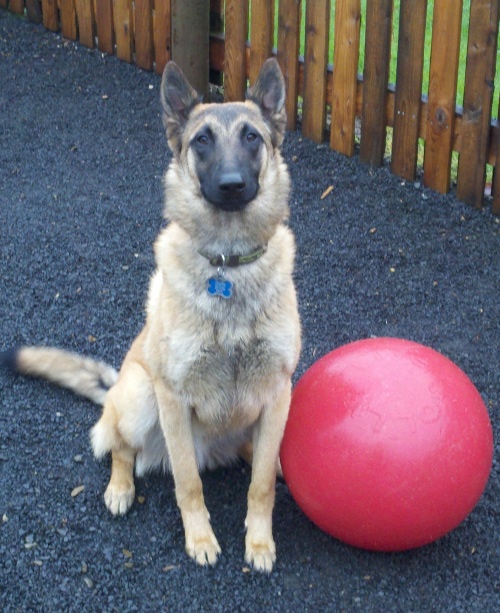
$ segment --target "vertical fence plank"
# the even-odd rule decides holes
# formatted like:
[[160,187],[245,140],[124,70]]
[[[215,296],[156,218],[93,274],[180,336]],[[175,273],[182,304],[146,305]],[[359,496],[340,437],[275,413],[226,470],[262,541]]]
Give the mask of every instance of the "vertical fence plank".
[[155,70],[160,74],[162,73],[166,64],[170,60],[171,52],[171,4],[170,0],[155,0],[155,8],[153,25],[154,31],[153,37],[154,41],[155,63]]
[[115,28],[116,46],[117,55],[119,59],[129,62],[133,62],[133,23],[132,0],[113,0],[113,20]]
[[78,34],[79,42],[85,46],[92,48],[94,47],[95,39],[95,27],[94,8],[94,4],[92,1],[84,0],[75,0],[75,7],[78,20]]
[[498,0],[471,0],[470,17],[462,125],[461,129],[462,149],[459,159],[457,192],[458,198],[478,208],[482,205],[485,185],[485,175],[489,136],[496,56],[499,11]]
[[112,0],[97,0],[96,5],[96,21],[98,44],[99,51],[109,54],[113,54],[114,50],[114,34],[113,15]]
[[360,0],[337,0],[335,11],[335,38],[332,104],[330,142],[331,148],[350,157],[354,151],[357,79],[360,33],[360,19],[361,15]]
[[273,47],[274,21],[274,3],[267,0],[252,0],[251,7],[250,42],[250,57],[249,78],[251,86],[254,83],[265,60],[271,56]]
[[391,168],[393,173],[398,175],[407,180],[412,181],[415,177],[417,161],[423,72],[425,28],[426,24],[427,0],[401,0],[400,10],[395,103]]
[[205,0],[171,0],[172,14],[172,57],[180,66],[193,87],[201,94],[205,96],[208,94],[209,60],[209,14],[210,4]]
[[296,130],[297,122],[297,104],[298,100],[299,72],[300,29],[301,17],[301,0],[280,0],[278,16],[278,48],[277,58],[284,76],[286,87],[286,102],[287,124],[289,130]]
[[10,0],[9,5],[9,10],[14,13],[22,15],[24,12],[24,0]]
[[225,23],[225,53],[224,76],[224,97],[225,101],[231,101],[244,100],[247,82],[246,75],[246,47],[248,32],[248,0],[226,0]]
[[363,92],[361,126],[360,159],[374,166],[378,166],[382,164],[385,151],[386,139],[386,103],[389,71],[392,28],[392,12],[393,0],[372,0],[367,3],[366,24],[366,34],[363,85]]
[[327,67],[329,25],[330,21],[330,0],[318,0],[306,3],[306,24],[304,69],[302,131],[305,136],[317,142],[323,142],[326,116],[326,102],[325,104]]
[[135,0],[134,30],[135,42],[135,61],[138,66],[146,70],[152,70],[153,66],[153,43],[152,0]]
[[35,23],[42,23],[42,11],[41,0],[26,0],[26,7],[27,17],[30,22]]
[[5,10],[8,6],[8,4],[7,0],[0,0],[0,8],[5,8]]
[[63,37],[70,40],[76,40],[77,36],[76,11],[75,6],[75,0],[60,0],[60,10],[61,32]]
[[54,31],[59,31],[59,16],[57,0],[42,0],[42,10],[43,24],[45,28]]
[[[492,188],[493,192],[492,211],[495,214],[500,215],[500,138],[497,137],[496,142],[494,145],[494,149],[496,160],[493,177],[493,184]],[[500,113],[500,99],[499,101],[499,115]],[[500,124],[500,115],[497,120]]]
[[428,114],[424,162],[424,173],[423,180],[425,185],[444,194],[449,191],[452,147],[453,143],[458,64],[463,0],[435,0],[434,7],[430,71],[428,106]]

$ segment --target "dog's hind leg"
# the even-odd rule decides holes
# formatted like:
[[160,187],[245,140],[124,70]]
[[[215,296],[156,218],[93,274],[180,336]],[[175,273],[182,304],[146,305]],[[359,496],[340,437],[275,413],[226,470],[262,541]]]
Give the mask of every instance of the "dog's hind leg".
[[[243,445],[239,448],[238,453],[239,457],[243,460],[249,465],[252,466],[253,462],[253,441],[248,441]],[[283,479],[283,473],[279,457],[278,457],[276,469],[276,475],[278,479]]]
[[135,458],[135,450],[129,446],[125,446],[117,451],[112,451],[112,460],[111,477],[105,492],[104,497],[105,503],[110,512],[115,515],[126,513],[133,503],[135,495],[135,488],[133,474]]
[[126,513],[133,503],[135,492],[133,473],[136,451],[124,438],[120,432],[119,425],[119,416],[112,398],[108,393],[102,416],[92,430],[91,438],[95,456],[99,459],[111,450],[112,457],[111,477],[104,495],[105,504],[110,512],[114,515],[122,515]]
[[107,508],[114,515],[126,513],[133,503],[135,494],[134,477],[134,465],[137,451],[144,447],[148,432],[158,423],[158,411],[151,379],[143,366],[128,355],[121,369],[119,380],[107,394],[102,415],[100,419],[91,431],[91,438],[95,457],[100,458],[111,451],[112,457],[111,477],[104,496]]

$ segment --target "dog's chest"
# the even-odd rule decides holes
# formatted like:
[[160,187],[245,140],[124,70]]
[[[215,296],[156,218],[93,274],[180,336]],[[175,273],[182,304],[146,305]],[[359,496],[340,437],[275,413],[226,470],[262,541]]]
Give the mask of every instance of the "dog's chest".
[[256,336],[242,340],[219,342],[215,335],[208,341],[202,337],[198,339],[193,338],[189,353],[184,351],[184,356],[177,361],[175,386],[187,404],[193,409],[199,421],[206,424],[225,424],[229,427],[246,427],[255,421],[264,405],[271,403],[284,376],[284,357],[278,346],[269,338],[264,339]]

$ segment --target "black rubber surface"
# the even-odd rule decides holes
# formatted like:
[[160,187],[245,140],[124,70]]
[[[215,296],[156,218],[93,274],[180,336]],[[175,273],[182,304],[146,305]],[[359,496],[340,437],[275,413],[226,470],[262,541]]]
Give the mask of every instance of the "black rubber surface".
[[[183,552],[183,534],[170,477],[157,476],[138,481],[138,499],[127,517],[114,520],[105,509],[102,496],[108,478],[109,462],[97,463],[92,457],[87,433],[99,414],[95,406],[49,384],[0,374],[0,610],[5,611],[352,611],[451,612],[500,610],[500,473],[495,461],[485,494],[469,518],[457,529],[433,545],[401,554],[377,554],[351,548],[322,533],[303,516],[283,483],[278,484],[274,524],[279,560],[271,577],[250,572],[243,563],[245,505],[250,473],[244,465],[204,475],[205,496],[223,552],[216,569],[198,568]],[[159,114],[159,77],[71,43],[0,11],[0,350],[21,344],[50,344],[101,357],[117,367],[142,322],[146,288],[153,265],[152,243],[162,223],[161,175],[169,160]],[[304,333],[304,350],[297,375],[335,346],[374,335],[400,336],[432,346],[456,362],[475,382],[490,412],[497,441],[499,436],[500,299],[500,221],[487,210],[480,212],[395,177],[385,169],[373,170],[290,133],[283,148],[294,180],[291,224],[298,238],[297,279]],[[333,191],[321,201],[321,193],[332,184]],[[85,489],[72,497],[77,486]]]

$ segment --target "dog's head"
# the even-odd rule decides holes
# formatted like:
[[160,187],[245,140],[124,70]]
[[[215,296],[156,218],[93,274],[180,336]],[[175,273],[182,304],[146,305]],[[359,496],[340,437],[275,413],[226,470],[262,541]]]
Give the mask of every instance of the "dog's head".
[[[169,145],[174,155],[173,168],[177,193],[191,191],[190,201],[196,201],[193,207],[200,205],[222,218],[242,216],[251,207],[254,217],[258,217],[258,209],[265,205],[259,201],[270,197],[276,186],[283,192],[279,199],[286,201],[288,194],[288,176],[282,162],[279,150],[283,141],[286,124],[284,80],[276,60],[270,58],[264,64],[257,80],[249,91],[245,102],[217,104],[203,104],[197,93],[191,86],[178,66],[172,62],[167,65],[163,75],[161,93],[163,109],[163,118]],[[167,194],[167,216],[179,221],[174,203],[168,201],[174,195]],[[286,203],[278,213],[275,205],[268,203],[281,220],[287,213]],[[268,186],[270,173],[275,187]],[[196,217],[196,212],[191,210],[190,215]],[[167,190],[169,178],[167,173]]]

